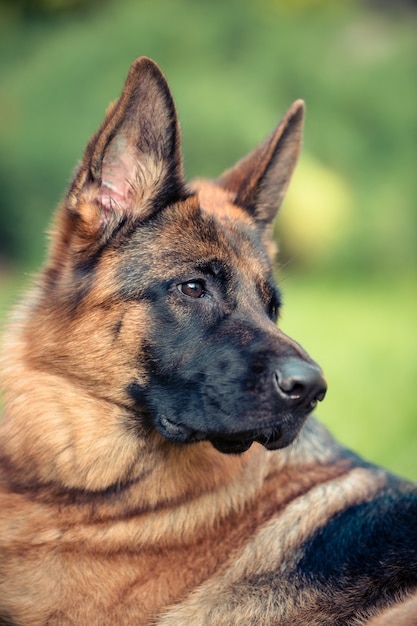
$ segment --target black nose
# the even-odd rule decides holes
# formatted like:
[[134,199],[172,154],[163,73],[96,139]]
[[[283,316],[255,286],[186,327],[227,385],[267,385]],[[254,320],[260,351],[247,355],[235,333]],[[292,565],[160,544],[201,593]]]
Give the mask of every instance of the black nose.
[[275,382],[278,392],[289,408],[298,408],[311,410],[316,406],[317,402],[323,400],[327,389],[327,385],[320,368],[315,364],[307,362],[299,358],[292,358],[284,359],[274,373]]

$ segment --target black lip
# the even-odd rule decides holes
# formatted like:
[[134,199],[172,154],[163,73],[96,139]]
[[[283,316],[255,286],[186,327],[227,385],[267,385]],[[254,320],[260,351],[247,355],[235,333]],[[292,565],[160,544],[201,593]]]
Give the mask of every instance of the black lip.
[[247,451],[255,440],[241,441],[236,441],[219,438],[209,439],[215,449],[222,453],[227,454],[240,454]]
[[283,426],[277,425],[262,429],[255,429],[238,433],[206,433],[194,430],[182,424],[176,424],[167,418],[162,418],[158,426],[158,430],[162,435],[173,443],[182,444],[189,444],[201,441],[209,441],[215,449],[224,454],[241,454],[249,449],[254,442],[259,443],[269,450],[275,450],[283,448],[291,444],[295,439],[307,416],[306,414],[303,418],[297,419],[293,418],[291,426]]
[[253,443],[259,443],[268,449],[276,449],[285,445],[283,436],[280,428],[275,428],[261,431],[257,430],[237,434],[212,437],[207,437],[213,446],[219,451],[226,454],[240,454],[248,450]]

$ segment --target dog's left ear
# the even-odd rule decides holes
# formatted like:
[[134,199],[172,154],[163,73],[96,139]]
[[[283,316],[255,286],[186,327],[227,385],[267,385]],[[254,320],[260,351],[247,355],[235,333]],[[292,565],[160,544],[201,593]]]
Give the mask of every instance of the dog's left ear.
[[300,153],[302,142],[302,134],[304,111],[304,104],[303,100],[297,100],[289,109],[273,133],[252,152],[223,174],[217,182],[224,188],[233,193],[235,204],[245,209],[253,216],[259,224],[266,226],[272,222],[283,200]]

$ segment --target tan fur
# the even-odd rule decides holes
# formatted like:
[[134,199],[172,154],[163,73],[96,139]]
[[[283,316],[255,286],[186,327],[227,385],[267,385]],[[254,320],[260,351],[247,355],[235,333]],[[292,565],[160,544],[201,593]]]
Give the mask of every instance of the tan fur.
[[[298,550],[311,533],[325,524],[330,517],[347,506],[370,496],[378,487],[378,480],[374,473],[359,469],[355,469],[346,475],[331,480],[329,475],[320,477],[318,484],[300,497],[292,497],[290,503],[265,524],[235,557],[231,565],[222,571],[220,575],[195,591],[183,604],[169,612],[157,623],[161,626],[176,626],[180,624],[192,624],[196,626],[227,626],[231,624],[241,624],[246,626],[259,623],[269,626],[279,623],[287,624],[288,604],[283,602],[281,607],[274,602],[275,590],[272,586],[260,605],[257,595],[247,596],[246,579],[254,575],[260,576],[263,572],[267,573],[280,562],[281,566],[274,575],[284,580]],[[310,593],[304,592],[294,599],[291,614],[292,624],[309,624],[316,626],[325,623],[326,613],[309,609]],[[281,488],[283,475],[277,474],[275,488]],[[255,554],[262,554],[262,559],[254,565]],[[292,482],[297,477],[290,474],[289,478]],[[305,467],[304,472],[310,474],[310,468]],[[313,469],[312,476],[318,478]],[[296,484],[300,484],[299,476]]]
[[367,626],[417,626],[417,596],[413,596],[397,606],[391,607],[365,624]]

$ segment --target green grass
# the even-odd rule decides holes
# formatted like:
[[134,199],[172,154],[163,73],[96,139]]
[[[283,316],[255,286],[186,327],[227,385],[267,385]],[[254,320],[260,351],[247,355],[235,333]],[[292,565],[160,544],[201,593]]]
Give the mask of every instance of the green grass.
[[[284,306],[281,323],[282,329],[304,346],[323,368],[329,385],[327,397],[316,413],[338,439],[370,460],[388,467],[393,472],[417,480],[417,424],[414,393],[417,376],[417,335],[415,331],[417,300],[416,276],[396,280],[369,280],[356,283],[351,280],[336,282],[329,279],[288,274],[286,270],[281,278],[281,286],[284,292]],[[15,298],[24,280],[2,277],[0,281],[0,317]]]
[[302,344],[321,365],[328,381],[328,391],[325,401],[318,407],[317,414],[338,439],[370,460],[386,466],[395,472],[417,480],[417,424],[414,393],[417,376],[417,336],[416,332],[417,306],[417,282],[414,276],[403,279],[369,279],[360,283],[310,280],[289,276],[282,283],[285,304],[281,324],[282,329]]

